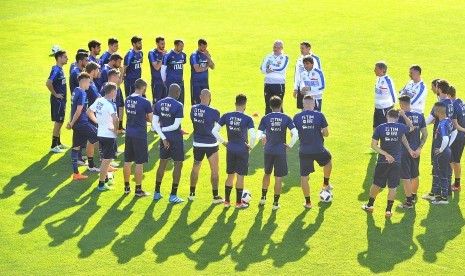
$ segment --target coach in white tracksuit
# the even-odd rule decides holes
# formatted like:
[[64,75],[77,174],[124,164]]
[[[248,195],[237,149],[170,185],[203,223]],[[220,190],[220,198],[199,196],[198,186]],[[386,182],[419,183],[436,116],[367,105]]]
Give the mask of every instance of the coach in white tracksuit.
[[374,72],[377,77],[375,85],[375,109],[373,119],[373,126],[374,130],[379,125],[387,122],[386,115],[389,110],[393,108],[396,101],[395,91],[394,87],[394,83],[391,78],[387,74],[387,63],[381,61],[377,63],[376,62]]
[[422,114],[424,113],[425,106],[427,95],[428,90],[424,82],[421,78],[421,67],[418,65],[411,65],[409,72],[409,76],[411,79],[411,81],[407,83],[403,89],[399,92],[400,96],[406,95],[411,98],[411,106],[412,110]]
[[295,68],[294,83],[294,91],[293,95],[297,100],[297,108],[303,109],[303,94],[300,93],[301,89],[300,85],[301,81],[300,76],[304,70],[303,61],[304,57],[309,55],[313,58],[314,62],[313,68],[317,69],[322,70],[322,67],[320,58],[314,54],[311,50],[311,44],[306,41],[300,43],[300,48],[301,56],[297,59]]
[[283,48],[283,42],[280,40],[275,40],[273,47],[273,53],[267,55],[264,59],[260,69],[263,74],[265,74],[264,95],[266,108],[265,109],[265,114],[271,113],[270,102],[270,98],[275,95],[280,97],[284,102],[285,87],[286,71],[289,61],[289,57],[282,52]]

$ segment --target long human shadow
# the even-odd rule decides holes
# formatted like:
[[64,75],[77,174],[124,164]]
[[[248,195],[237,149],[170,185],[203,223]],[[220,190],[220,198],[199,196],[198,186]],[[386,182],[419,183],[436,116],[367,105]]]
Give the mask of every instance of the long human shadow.
[[186,204],[170,230],[166,235],[163,240],[159,241],[153,248],[153,252],[157,255],[156,260],[157,263],[162,263],[168,260],[170,256],[181,254],[186,252],[193,243],[192,235],[197,231],[205,220],[213,211],[214,205],[210,205],[196,220],[189,224],[187,221],[190,208],[193,202],[189,201]]
[[367,166],[366,171],[365,177],[362,185],[363,191],[363,192],[359,194],[358,199],[360,201],[364,201],[369,199],[369,194],[370,188],[373,182],[373,176],[377,159],[378,154],[370,154],[370,158]]
[[83,198],[77,203],[82,205],[79,209],[72,214],[66,217],[56,220],[45,225],[49,235],[53,240],[48,244],[52,247],[58,246],[62,244],[67,240],[81,235],[85,228],[91,216],[97,212],[101,208],[97,204],[98,199],[101,193],[94,190],[92,190]]
[[[278,225],[275,223],[276,219],[276,212],[272,212],[265,225],[262,226],[262,221],[264,208],[260,208],[258,213],[255,218],[255,221],[244,240],[241,241],[238,245],[233,248],[231,256],[233,261],[238,262],[234,269],[237,271],[246,271],[250,264],[262,262],[270,257],[271,249],[275,244],[271,239],[272,234],[276,229]],[[266,246],[269,246],[268,250],[265,254]]]
[[[300,188],[300,178],[299,147],[297,143],[292,149],[287,151],[288,167],[288,175],[283,178],[282,192],[281,193],[283,194],[289,192],[291,188],[296,187]],[[318,168],[323,169],[317,166],[319,165],[315,162],[315,169],[318,170]]]
[[319,204],[318,214],[313,224],[310,224],[304,228],[305,223],[304,219],[307,213],[312,212],[307,209],[303,210],[294,220],[289,227],[283,237],[282,241],[269,249],[271,252],[270,254],[273,260],[273,265],[276,267],[282,267],[287,263],[298,261],[306,255],[311,248],[306,243],[320,228],[324,220],[324,213],[331,205],[331,203],[326,203],[324,204]]
[[230,217],[226,220],[227,209],[223,209],[217,218],[215,223],[211,226],[210,230],[205,236],[193,241],[192,245],[199,242],[202,242],[198,250],[194,252],[188,249],[186,252],[186,257],[196,262],[195,270],[205,270],[210,263],[222,261],[223,259],[231,254],[232,244],[231,236],[236,226],[235,222],[240,211],[234,210]]
[[384,229],[375,225],[375,222],[371,213],[367,213],[367,240],[368,246],[367,250],[360,252],[357,257],[359,264],[370,269],[374,273],[388,272],[393,270],[395,265],[403,262],[413,257],[417,251],[418,247],[413,240],[414,224],[416,216],[415,209],[411,210],[407,210],[399,223],[392,223],[390,219],[386,219]]
[[123,264],[128,263],[131,259],[140,255],[146,250],[145,246],[146,242],[162,229],[166,224],[173,208],[173,204],[169,204],[159,218],[155,220],[153,213],[157,202],[153,200],[147,209],[143,218],[139,222],[131,233],[123,236],[114,243],[111,250],[118,258],[118,263]]
[[80,248],[79,258],[86,258],[92,255],[97,250],[103,248],[109,244],[116,238],[118,234],[116,231],[131,215],[133,213],[132,208],[135,204],[137,200],[137,197],[133,197],[129,203],[120,210],[118,208],[126,197],[127,196],[123,194],[108,210],[101,218],[100,220],[88,234],[84,235],[78,243],[78,247]]
[[460,193],[456,192],[453,200],[447,205],[438,206],[434,205],[430,205],[430,208],[427,217],[423,219],[420,225],[425,228],[425,233],[417,236],[418,242],[424,251],[423,260],[430,263],[436,262],[437,258],[437,254],[443,251],[447,243],[459,236],[465,223],[459,204],[460,198]]
[[258,170],[262,170],[264,166],[264,147],[262,144],[261,140],[257,140],[255,145],[253,149],[249,152],[249,166],[248,175],[252,175],[256,174]]

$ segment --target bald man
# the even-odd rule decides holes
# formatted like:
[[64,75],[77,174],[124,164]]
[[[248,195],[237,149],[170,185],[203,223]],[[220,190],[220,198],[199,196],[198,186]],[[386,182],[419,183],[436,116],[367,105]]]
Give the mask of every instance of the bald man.
[[194,132],[193,150],[194,154],[194,162],[190,178],[190,194],[188,198],[192,202],[195,197],[195,191],[199,173],[203,159],[206,157],[209,163],[211,171],[211,176],[210,178],[212,187],[213,199],[212,203],[215,204],[224,203],[223,199],[218,194],[219,172],[219,166],[218,143],[212,132],[214,125],[220,120],[220,114],[218,110],[209,106],[211,101],[211,92],[207,89],[203,89],[200,94],[200,104],[192,106],[190,116],[191,120],[193,124]]

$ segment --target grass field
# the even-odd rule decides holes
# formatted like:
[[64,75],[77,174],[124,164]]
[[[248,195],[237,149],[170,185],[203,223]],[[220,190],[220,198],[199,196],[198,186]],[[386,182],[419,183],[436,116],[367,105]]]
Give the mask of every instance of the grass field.
[[[465,42],[465,3],[461,1],[248,1],[208,2],[101,1],[57,2],[3,0],[0,12],[0,116],[0,211],[2,215],[0,227],[0,274],[177,274],[189,272],[200,274],[231,274],[239,271],[248,274],[350,274],[395,273],[399,275],[415,273],[456,275],[464,273],[464,205],[457,193],[449,206],[432,206],[421,200],[413,211],[403,212],[397,210],[390,221],[384,218],[386,192],[381,193],[372,216],[364,213],[359,206],[367,199],[376,158],[368,153],[371,137],[373,104],[374,62],[385,59],[398,91],[409,81],[408,69],[413,62],[422,65],[424,81],[428,82],[437,77],[445,78],[457,87],[459,97],[463,97],[463,46]],[[146,53],[155,46],[154,37],[161,34],[166,37],[168,50],[176,37],[184,38],[187,55],[195,50],[197,38],[206,37],[217,68],[210,72],[210,83],[213,94],[212,105],[223,112],[233,109],[233,98],[241,91],[249,96],[247,111],[263,113],[263,77],[258,69],[265,54],[270,53],[274,39],[284,40],[284,51],[292,59],[288,70],[285,112],[292,115],[297,111],[291,94],[294,63],[299,54],[299,41],[310,40],[315,53],[320,56],[327,81],[323,109],[330,125],[326,145],[333,154],[334,171],[331,180],[335,186],[333,203],[318,206],[317,197],[322,180],[321,170],[310,176],[314,208],[307,212],[301,207],[304,201],[299,184],[297,147],[289,153],[290,174],[285,178],[280,210],[272,213],[270,204],[263,209],[256,207],[261,189],[263,147],[258,144],[251,153],[250,175],[246,179],[246,187],[253,195],[251,208],[239,212],[210,206],[209,168],[204,164],[195,202],[172,206],[165,199],[155,204],[150,198],[138,199],[122,194],[122,172],[116,172],[117,190],[101,194],[96,191],[97,175],[92,173],[87,181],[75,182],[71,180],[70,154],[48,154],[52,126],[49,113],[49,93],[44,84],[55,61],[47,56],[52,45],[57,44],[69,51],[70,62],[64,69],[67,74],[75,52],[93,38],[101,40],[104,51],[107,38],[113,35],[120,40],[120,53],[124,55],[130,46],[130,36],[142,36],[144,56],[143,77],[150,81],[150,71]],[[158,138],[149,135],[150,163],[145,166],[144,187],[152,193],[158,159]],[[192,161],[191,136],[186,138],[187,152],[179,193],[186,198]],[[428,145],[421,160],[420,194],[428,192],[431,184]],[[221,184],[225,178],[225,150],[221,148]],[[164,195],[169,194],[171,174],[167,173],[162,188]],[[63,128],[62,142],[71,144],[71,132]],[[427,109],[435,102],[435,96],[429,91]],[[190,120],[182,122],[185,129],[192,131]],[[190,79],[190,69],[185,69],[185,82]],[[403,199],[403,190],[399,189],[398,200]]]

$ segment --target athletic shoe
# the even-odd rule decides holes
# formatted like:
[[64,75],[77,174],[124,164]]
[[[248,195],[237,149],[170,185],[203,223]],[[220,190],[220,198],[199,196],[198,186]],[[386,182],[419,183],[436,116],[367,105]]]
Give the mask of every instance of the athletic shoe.
[[125,186],[124,189],[124,194],[128,194],[132,191],[131,190],[130,186]]
[[230,201],[224,201],[224,206],[225,208],[229,208],[231,204],[230,205]]
[[422,198],[428,200],[434,200],[436,197],[434,194],[430,193],[429,194],[423,195]]
[[78,173],[76,174],[77,173],[73,173],[73,180],[80,180],[87,179],[88,177],[87,175],[83,175]]
[[59,148],[63,150],[65,149],[69,149],[71,147],[63,144],[61,144],[57,146],[59,147]]
[[110,179],[106,182],[104,183],[107,184],[109,186],[113,186],[118,182],[114,181],[116,180]]
[[119,154],[124,153],[124,150],[117,149],[117,153]]
[[118,170],[118,169],[111,166],[109,166],[108,171],[109,172],[114,172]]
[[184,202],[186,200],[184,200],[180,198],[176,195],[170,195],[169,200],[170,203],[176,204]]
[[308,203],[304,203],[303,206],[308,209],[311,209],[312,207],[312,203],[310,202]]
[[159,200],[164,197],[158,192],[155,192],[154,195],[154,200]]
[[392,212],[390,211],[386,211],[385,213],[385,217],[388,218],[392,217]]
[[114,176],[112,172],[107,172],[107,178],[110,179],[114,179]]
[[212,203],[213,204],[219,204],[224,202],[224,199],[219,196],[217,196],[213,198]]
[[106,183],[102,186],[98,186],[97,189],[99,191],[107,191],[112,190],[112,187],[108,186]]
[[84,155],[82,155],[82,160],[85,160],[83,161],[88,160],[88,157]]
[[366,211],[371,212],[373,212],[374,208],[373,206],[368,206],[367,204],[363,204],[361,208]]
[[412,209],[414,208],[413,204],[407,204],[409,203],[402,204],[402,203],[398,205],[399,208],[404,209]]
[[93,167],[88,167],[88,171],[95,172],[100,172],[100,168],[95,166]]
[[328,191],[335,189],[334,188],[334,186],[329,184],[328,185],[324,184],[323,183],[322,189]]
[[119,167],[119,163],[112,161],[110,164],[111,167],[115,168]]
[[461,186],[452,185],[451,188],[452,191],[458,191],[456,192],[461,191]]
[[281,208],[281,207],[278,203],[277,205],[273,204],[272,209],[273,210],[277,210]]
[[83,160],[78,160],[77,162],[78,166],[87,166],[88,164]]
[[444,205],[449,204],[448,200],[441,197],[437,197],[436,199],[431,201],[432,204],[439,205]]
[[266,199],[262,198],[259,202],[260,207],[261,206],[264,206],[266,203]]
[[125,134],[125,129],[119,129],[118,131],[117,129],[117,134]]
[[50,152],[57,153],[63,153],[64,151],[58,146],[55,147],[50,149]]
[[150,196],[152,194],[144,192],[142,189],[137,189],[135,192],[135,196],[142,197]]
[[190,133],[186,131],[182,129],[181,129],[181,134],[183,135],[187,135]]
[[195,197],[195,195],[189,195],[188,198],[189,201],[194,201]]
[[242,202],[240,203],[236,203],[236,204],[235,208],[238,209],[243,209],[248,207],[249,205],[248,203]]

